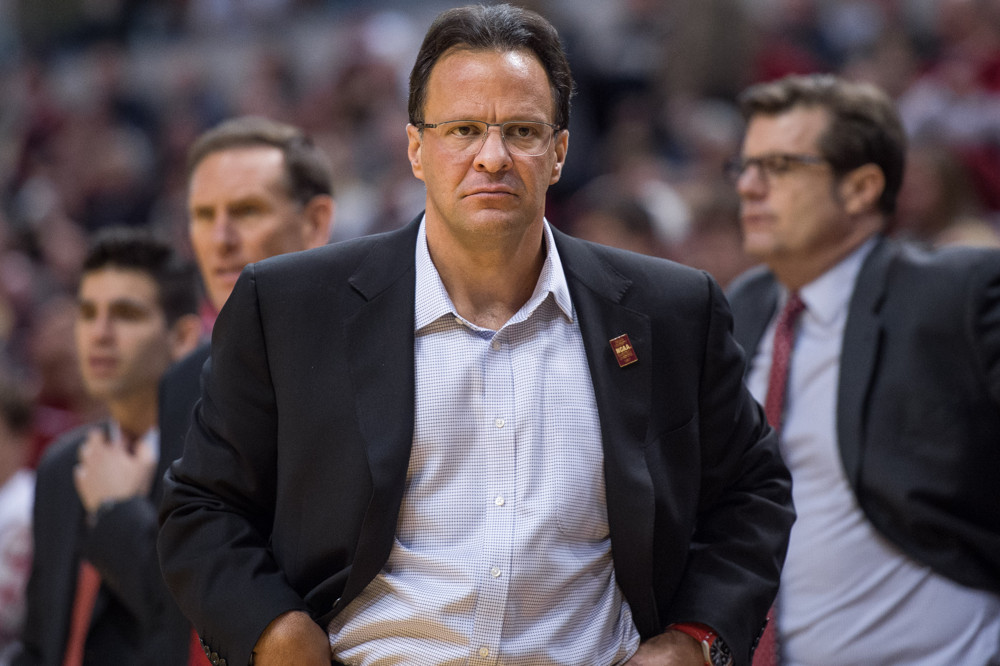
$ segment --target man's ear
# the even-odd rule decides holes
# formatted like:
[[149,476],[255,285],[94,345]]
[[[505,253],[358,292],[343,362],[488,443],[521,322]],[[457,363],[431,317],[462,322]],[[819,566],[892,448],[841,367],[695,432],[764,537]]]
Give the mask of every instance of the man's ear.
[[305,249],[310,249],[324,245],[329,242],[331,230],[333,224],[335,208],[335,201],[330,195],[316,195],[307,203],[303,212],[305,219],[304,236],[303,240]]
[[554,138],[555,146],[556,160],[553,166],[549,184],[552,185],[559,181],[562,174],[562,169],[565,163],[568,150],[569,130],[563,130],[556,133]]
[[181,317],[175,321],[170,330],[170,351],[173,362],[179,360],[195,349],[201,341],[202,329],[201,318],[194,314],[189,314]]
[[878,202],[885,188],[885,177],[881,168],[874,164],[870,163],[861,166],[849,172],[842,177],[838,186],[838,192],[846,212],[850,215],[858,215],[877,211]]
[[411,164],[411,169],[415,177],[420,180],[424,180],[421,158],[422,136],[420,129],[412,124],[407,124],[406,129],[408,140],[408,158]]

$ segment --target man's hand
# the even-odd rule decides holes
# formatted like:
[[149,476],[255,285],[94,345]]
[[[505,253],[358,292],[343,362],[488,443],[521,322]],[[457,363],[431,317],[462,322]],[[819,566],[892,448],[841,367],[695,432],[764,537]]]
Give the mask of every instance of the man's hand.
[[289,611],[274,619],[265,629],[259,638],[254,648],[254,666],[284,666],[292,663],[298,666],[331,666],[331,652],[328,634],[306,613],[301,611]]
[[93,514],[105,501],[118,501],[146,495],[150,492],[156,465],[156,459],[152,444],[144,440],[139,441],[133,454],[126,449],[124,443],[111,441],[101,428],[93,428],[78,451],[78,462],[74,469],[74,482],[83,506],[89,514]]
[[704,666],[704,659],[701,644],[688,634],[678,631],[669,629],[663,633],[643,642],[633,657],[626,662],[627,666]]

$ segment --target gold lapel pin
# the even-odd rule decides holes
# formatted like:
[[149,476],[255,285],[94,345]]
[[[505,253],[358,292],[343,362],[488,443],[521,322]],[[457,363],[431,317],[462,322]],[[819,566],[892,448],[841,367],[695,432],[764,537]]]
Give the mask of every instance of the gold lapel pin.
[[620,367],[624,367],[629,365],[638,361],[637,356],[627,334],[623,334],[610,340],[609,341],[614,353],[617,361]]

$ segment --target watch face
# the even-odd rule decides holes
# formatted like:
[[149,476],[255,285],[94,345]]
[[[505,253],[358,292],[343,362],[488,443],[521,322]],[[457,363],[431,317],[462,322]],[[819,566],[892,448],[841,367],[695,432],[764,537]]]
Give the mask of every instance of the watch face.
[[717,638],[712,644],[710,650],[710,655],[712,666],[730,666],[732,663],[732,656],[727,644],[722,640]]

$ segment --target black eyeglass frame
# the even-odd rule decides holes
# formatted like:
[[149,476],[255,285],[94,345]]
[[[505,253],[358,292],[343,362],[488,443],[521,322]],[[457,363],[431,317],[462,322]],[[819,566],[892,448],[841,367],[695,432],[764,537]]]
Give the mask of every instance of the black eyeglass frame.
[[754,166],[758,168],[766,181],[775,176],[780,176],[789,172],[793,165],[810,165],[814,166],[825,165],[834,166],[827,158],[815,155],[788,153],[771,153],[746,159],[736,156],[727,160],[723,166],[723,173],[735,184],[750,167]]

